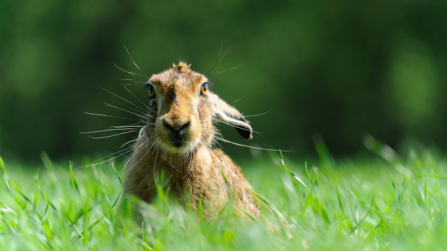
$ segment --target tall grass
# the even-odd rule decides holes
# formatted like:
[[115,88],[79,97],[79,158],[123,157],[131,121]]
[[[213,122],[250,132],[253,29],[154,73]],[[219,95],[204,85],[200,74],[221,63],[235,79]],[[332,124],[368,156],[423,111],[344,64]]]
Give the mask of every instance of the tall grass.
[[[261,220],[241,220],[232,214],[230,205],[215,213],[215,218],[209,222],[203,218],[202,209],[208,205],[206,201],[201,202],[198,211],[183,208],[164,191],[160,182],[158,199],[151,205],[142,202],[144,223],[138,226],[132,219],[132,207],[138,202],[132,197],[123,197],[121,172],[110,163],[74,170],[71,164],[56,165],[43,154],[44,167],[38,170],[9,164],[0,159],[3,178],[0,182],[0,250],[220,250],[435,250],[446,250],[447,219],[447,163],[440,153],[435,150],[408,151],[408,157],[403,159],[389,149],[375,142],[367,144],[371,150],[387,159],[352,160],[334,161],[316,138],[316,145],[321,158],[315,165],[282,159],[282,155],[247,162],[243,170],[265,206]],[[118,209],[123,204],[124,208]]]

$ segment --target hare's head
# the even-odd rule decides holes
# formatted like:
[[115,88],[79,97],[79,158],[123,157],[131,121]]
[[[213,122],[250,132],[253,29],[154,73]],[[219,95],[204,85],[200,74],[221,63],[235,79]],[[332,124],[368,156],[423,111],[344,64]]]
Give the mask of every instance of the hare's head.
[[190,68],[186,63],[181,62],[172,68],[151,77],[147,84],[150,98],[148,120],[146,127],[146,132],[151,139],[152,143],[168,152],[177,153],[187,153],[197,148],[202,145],[209,146],[214,138],[215,130],[213,123],[213,118],[219,119],[231,125],[240,135],[246,139],[252,139],[252,129],[249,124],[241,114],[234,108],[222,100],[215,94],[209,90],[210,84],[209,80],[203,75],[193,71]]

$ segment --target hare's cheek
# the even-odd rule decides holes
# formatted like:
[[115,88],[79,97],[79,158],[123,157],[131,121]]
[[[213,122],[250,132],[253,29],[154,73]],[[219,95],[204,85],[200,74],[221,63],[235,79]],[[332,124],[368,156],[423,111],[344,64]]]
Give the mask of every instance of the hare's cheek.
[[189,140],[194,141],[196,141],[199,137],[200,139],[201,130],[202,130],[201,126],[201,122],[198,116],[193,116],[191,120],[191,127],[189,133]]

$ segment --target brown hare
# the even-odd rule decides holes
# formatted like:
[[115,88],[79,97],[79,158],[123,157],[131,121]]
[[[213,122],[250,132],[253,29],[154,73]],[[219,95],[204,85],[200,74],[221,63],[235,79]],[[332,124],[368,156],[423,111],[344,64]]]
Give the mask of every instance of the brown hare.
[[[156,186],[161,173],[170,178],[167,185],[169,192],[181,202],[197,210],[201,197],[205,205],[209,205],[214,212],[219,212],[231,196],[234,212],[244,215],[241,210],[255,218],[259,218],[260,212],[250,186],[242,174],[240,168],[234,164],[232,160],[219,149],[212,149],[212,145],[218,132],[213,123],[213,119],[219,119],[232,126],[244,139],[252,139],[252,129],[247,120],[234,108],[225,102],[209,89],[210,83],[207,77],[190,69],[190,65],[181,62],[172,68],[152,76],[147,83],[149,95],[149,110],[146,124],[141,130],[134,146],[134,153],[129,161],[126,180],[124,186],[125,192],[135,196],[148,203],[152,203],[157,194]],[[205,206],[204,216],[211,217],[211,210]]]

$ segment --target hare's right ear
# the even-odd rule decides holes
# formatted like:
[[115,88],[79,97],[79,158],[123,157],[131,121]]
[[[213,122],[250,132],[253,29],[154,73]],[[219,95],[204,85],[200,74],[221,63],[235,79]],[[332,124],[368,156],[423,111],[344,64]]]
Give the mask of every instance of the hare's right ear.
[[215,94],[210,92],[207,94],[210,98],[213,108],[213,116],[217,118],[222,120],[232,126],[243,138],[248,139],[252,139],[252,129],[248,122],[240,112],[233,107],[229,105]]

